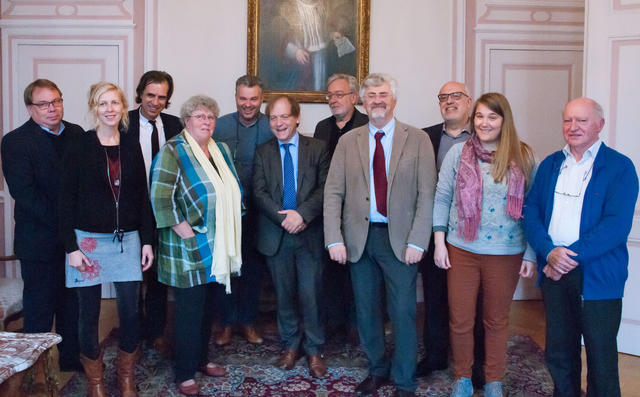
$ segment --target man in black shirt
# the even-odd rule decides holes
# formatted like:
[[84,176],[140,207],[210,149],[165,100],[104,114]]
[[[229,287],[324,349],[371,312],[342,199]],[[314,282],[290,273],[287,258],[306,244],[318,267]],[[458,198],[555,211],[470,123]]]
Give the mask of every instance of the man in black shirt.
[[[316,125],[314,137],[327,142],[330,155],[332,155],[339,139],[342,135],[353,129],[368,123],[368,116],[358,111],[355,106],[359,98],[359,88],[357,80],[354,76],[343,74],[333,74],[328,80],[326,97],[332,116],[322,120]],[[355,329],[355,315],[351,282],[348,267],[338,264],[327,257],[324,285],[324,308],[327,334],[328,338],[340,332],[351,335],[353,340],[357,340]]]
[[58,345],[60,369],[64,371],[80,370],[78,338],[78,303],[75,291],[65,288],[65,253],[60,234],[57,207],[63,154],[71,139],[85,131],[79,126],[62,120],[64,113],[62,93],[54,82],[44,79],[37,79],[25,88],[24,99],[30,118],[26,123],[9,133],[3,138],[1,148],[3,172],[11,195],[15,201],[14,214],[15,221],[14,252],[20,261],[22,278],[24,282],[23,299],[24,333],[50,332],[55,318],[56,332],[62,336],[62,342]]

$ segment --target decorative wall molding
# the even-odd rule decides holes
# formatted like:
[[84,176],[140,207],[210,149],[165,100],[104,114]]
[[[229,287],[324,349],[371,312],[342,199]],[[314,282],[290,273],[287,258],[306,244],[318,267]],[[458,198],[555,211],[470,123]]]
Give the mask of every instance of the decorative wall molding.
[[535,1],[530,4],[502,4],[494,2],[478,1],[478,11],[484,8],[484,12],[479,14],[476,24],[507,24],[530,25],[576,27],[582,28],[584,23],[584,6],[561,6],[545,5],[546,6],[535,5]]
[[613,11],[617,11],[640,10],[640,1],[635,0],[613,0]]
[[490,60],[491,51],[497,49],[528,50],[550,50],[581,51],[583,47],[583,41],[556,41],[552,42],[545,40],[494,39],[480,39],[476,51],[476,56],[480,63],[475,65],[480,69],[476,71],[476,75],[480,79],[476,84],[477,92],[482,93],[487,89],[488,80],[489,76]]
[[94,1],[84,0],[7,0],[8,6],[3,10],[1,15],[2,19],[76,19],[118,19],[131,20],[132,16],[127,7],[131,8],[132,0],[98,0]]
[[640,37],[634,38],[625,37],[627,38],[618,38],[610,40],[611,52],[611,76],[610,93],[609,126],[609,145],[616,148],[617,115],[618,113],[618,105],[620,82],[620,52],[623,47],[640,47]]
[[501,85],[503,88],[506,87],[506,80],[508,72],[517,70],[522,71],[537,71],[544,70],[565,71],[567,74],[567,98],[571,98],[572,87],[571,83],[574,77],[572,76],[575,65],[571,64],[502,64],[502,80]]

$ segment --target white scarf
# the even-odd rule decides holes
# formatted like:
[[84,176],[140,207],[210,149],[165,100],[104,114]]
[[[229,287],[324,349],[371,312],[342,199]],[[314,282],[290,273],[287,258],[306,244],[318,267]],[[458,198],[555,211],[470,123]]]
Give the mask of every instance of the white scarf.
[[231,285],[230,274],[239,272],[242,264],[241,251],[241,194],[236,178],[227,165],[223,156],[213,139],[209,139],[207,146],[210,156],[217,168],[217,172],[197,142],[187,131],[184,135],[195,157],[212,183],[216,194],[215,213],[215,229],[213,259],[211,273],[218,283],[224,284],[226,293],[231,293]]

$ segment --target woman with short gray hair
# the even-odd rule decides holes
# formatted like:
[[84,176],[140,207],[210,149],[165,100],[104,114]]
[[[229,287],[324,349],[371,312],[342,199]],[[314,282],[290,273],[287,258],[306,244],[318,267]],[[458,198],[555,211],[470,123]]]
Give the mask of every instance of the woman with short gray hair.
[[176,305],[174,332],[174,349],[176,381],[180,392],[186,395],[197,395],[200,389],[193,377],[197,369],[209,376],[224,376],[226,372],[224,367],[208,361],[208,342],[210,338],[213,307],[214,282],[224,284],[229,294],[231,274],[238,274],[241,266],[241,192],[238,179],[229,149],[226,144],[213,142],[212,136],[219,111],[216,101],[206,96],[193,96],[183,104],[180,114],[185,126],[184,130],[165,144],[159,152],[152,168],[150,196],[157,224],[159,238],[158,259],[158,278],[160,282],[173,287]]

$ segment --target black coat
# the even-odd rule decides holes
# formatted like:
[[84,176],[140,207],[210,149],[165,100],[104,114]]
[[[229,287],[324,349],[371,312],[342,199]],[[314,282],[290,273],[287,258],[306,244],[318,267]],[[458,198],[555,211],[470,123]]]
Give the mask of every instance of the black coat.
[[64,252],[59,229],[57,203],[61,185],[62,153],[73,139],[84,132],[80,126],[64,121],[65,128],[61,136],[57,137],[45,131],[30,118],[25,124],[10,132],[3,138],[1,146],[2,168],[11,195],[15,201],[14,214],[15,221],[14,252],[19,259],[40,261],[55,258]]

